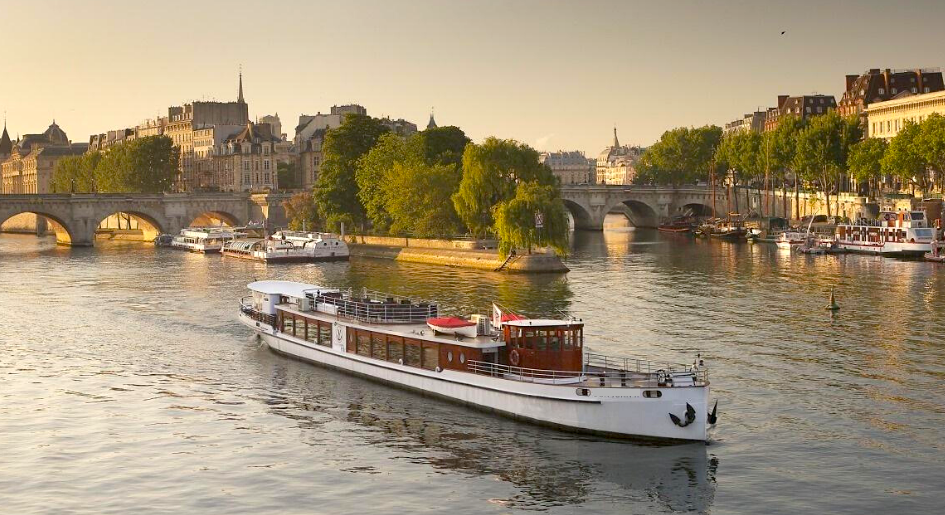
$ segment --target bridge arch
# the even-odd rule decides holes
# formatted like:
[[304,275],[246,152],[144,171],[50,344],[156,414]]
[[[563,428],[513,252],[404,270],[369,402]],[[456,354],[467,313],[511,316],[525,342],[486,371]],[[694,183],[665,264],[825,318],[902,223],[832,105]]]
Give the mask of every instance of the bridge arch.
[[601,230],[600,224],[596,224],[593,216],[588,209],[579,203],[569,199],[562,199],[564,204],[571,216],[573,223],[573,229],[578,230]]
[[712,217],[716,216],[714,211],[711,206],[697,202],[692,202],[679,207],[677,215],[685,215],[699,217]]
[[185,227],[204,227],[224,225],[232,227],[245,225],[245,221],[242,220],[237,216],[225,210],[196,210],[191,212],[188,216],[188,223],[185,224]]
[[659,221],[658,211],[648,204],[640,200],[626,199],[615,204],[608,212],[621,213],[627,217],[631,224],[638,228],[654,228],[658,227]]
[[[134,221],[136,226],[135,229],[141,231],[141,240],[149,242],[155,240],[159,234],[170,230],[166,223],[161,223],[162,216],[157,213],[151,212],[145,209],[123,209],[117,210],[107,213],[101,212],[96,215],[97,222],[93,225],[95,233],[95,237],[116,237],[120,232],[121,226],[122,215],[128,216],[128,222]],[[102,227],[103,223],[110,220],[113,216],[117,216],[118,227],[113,228],[109,227]]]
[[76,234],[70,226],[65,222],[63,217],[51,212],[43,210],[23,209],[0,212],[0,225],[12,218],[18,215],[25,214],[32,214],[44,219],[56,235],[57,244],[68,245],[72,245],[74,241],[78,241],[82,238],[76,238]]

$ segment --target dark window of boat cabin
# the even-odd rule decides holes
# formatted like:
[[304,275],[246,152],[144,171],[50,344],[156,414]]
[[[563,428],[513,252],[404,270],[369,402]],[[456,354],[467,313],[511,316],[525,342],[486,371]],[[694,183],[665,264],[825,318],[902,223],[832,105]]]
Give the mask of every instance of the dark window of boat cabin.
[[366,331],[358,330],[357,333],[357,354],[364,356],[371,356],[371,344],[370,333]]
[[546,343],[548,330],[539,330],[535,332],[535,346],[536,350],[541,351],[547,350],[547,345]]
[[547,338],[548,351],[560,351],[562,347],[561,342],[561,330],[557,329],[549,330]]
[[295,326],[294,319],[293,315],[287,313],[283,313],[283,317],[282,332],[294,335],[294,330]]
[[439,365],[439,350],[437,344],[428,343],[424,343],[422,347],[422,362],[421,364],[422,368],[429,370],[435,370]]
[[406,342],[404,354],[404,364],[410,366],[417,367],[421,367],[421,343],[415,340],[408,340]]
[[535,333],[532,329],[524,330],[523,347],[527,349],[535,349]]
[[564,350],[572,350],[572,330],[567,329],[562,332],[562,345]]
[[332,327],[331,323],[327,322],[319,322],[318,335],[318,344],[325,346],[331,346],[332,342]]
[[346,332],[347,338],[347,344],[346,351],[350,353],[356,353],[356,330],[348,328]]
[[383,360],[387,360],[387,348],[386,335],[379,333],[371,333],[372,357]]
[[318,343],[318,321],[311,319],[306,319],[306,340],[313,343]]
[[388,336],[388,361],[396,363],[400,362],[404,357],[404,340],[402,337],[392,336]]

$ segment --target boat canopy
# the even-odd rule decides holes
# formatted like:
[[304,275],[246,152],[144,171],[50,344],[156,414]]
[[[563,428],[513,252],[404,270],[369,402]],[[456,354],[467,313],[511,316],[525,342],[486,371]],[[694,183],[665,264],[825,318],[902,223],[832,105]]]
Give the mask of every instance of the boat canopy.
[[227,243],[225,247],[229,250],[238,251],[251,251],[253,246],[262,241],[262,239],[243,239],[239,240],[233,240]]
[[330,288],[326,288],[316,285],[300,283],[290,281],[270,280],[264,280],[251,283],[247,286],[251,291],[272,295],[281,295],[296,298],[306,298],[306,293],[313,293],[318,292],[322,293],[333,292],[338,292],[339,290]]

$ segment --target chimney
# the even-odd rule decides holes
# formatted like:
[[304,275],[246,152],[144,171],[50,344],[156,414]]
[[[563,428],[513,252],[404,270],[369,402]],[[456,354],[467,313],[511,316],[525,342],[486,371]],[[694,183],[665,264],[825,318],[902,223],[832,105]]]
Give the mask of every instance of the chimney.
[[889,93],[890,81],[890,74],[891,70],[888,68],[883,71],[885,87],[887,94]]
[[779,111],[783,106],[786,101],[789,97],[789,95],[778,95],[778,101],[777,103]]
[[921,94],[923,91],[923,78],[922,69],[920,68],[915,71],[917,79],[917,90],[916,88],[917,93]]
[[851,91],[852,88],[854,83],[858,77],[858,75],[847,75],[845,76],[846,80],[846,91]]
[[870,69],[869,72],[870,75],[876,75],[880,74],[880,70],[878,69]]

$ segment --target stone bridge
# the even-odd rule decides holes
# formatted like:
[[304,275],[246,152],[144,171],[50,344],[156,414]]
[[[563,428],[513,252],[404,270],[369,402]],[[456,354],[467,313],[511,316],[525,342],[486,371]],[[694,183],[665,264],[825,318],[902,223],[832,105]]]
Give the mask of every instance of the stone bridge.
[[716,188],[714,206],[711,190],[705,186],[686,186],[682,187],[648,186],[566,185],[561,188],[563,201],[570,212],[577,230],[602,230],[605,216],[610,213],[624,214],[636,227],[656,227],[662,219],[688,212],[700,216],[713,216],[716,212],[724,213],[728,202],[728,197],[724,188]]
[[75,246],[90,246],[94,243],[96,230],[104,219],[116,213],[124,213],[134,216],[148,239],[161,232],[176,234],[183,228],[211,220],[237,226],[251,222],[262,222],[271,227],[285,225],[286,219],[282,203],[290,195],[273,193],[252,194],[248,193],[199,193],[195,194],[26,194],[0,195],[0,223],[20,213],[31,213],[46,218],[56,233],[58,242]]

